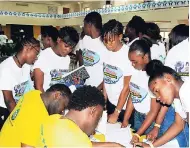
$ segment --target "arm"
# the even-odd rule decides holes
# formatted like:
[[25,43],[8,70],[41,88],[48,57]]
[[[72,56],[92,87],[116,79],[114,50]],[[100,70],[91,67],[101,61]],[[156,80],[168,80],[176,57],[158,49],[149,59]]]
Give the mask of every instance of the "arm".
[[43,86],[44,80],[44,73],[38,68],[36,69],[34,69],[34,83],[35,89],[40,90],[42,92],[44,92]]
[[134,108],[131,97],[129,97],[126,108],[124,116],[124,119],[121,127],[124,128],[128,126],[128,122],[130,117],[131,117],[132,111],[133,113]]
[[126,102],[128,94],[129,94],[129,84],[131,77],[132,76],[125,76],[124,79],[124,86],[120,94],[117,106],[116,108],[119,110],[122,110],[123,107]]
[[142,135],[148,128],[150,126],[157,116],[161,106],[160,103],[157,103],[155,98],[151,98],[151,108],[146,117],[146,118],[141,126],[138,130],[137,133],[138,135]]
[[161,125],[163,121],[168,110],[168,107],[166,106],[162,106],[160,110],[156,119],[156,123],[160,125]]
[[[122,110],[125,103],[126,103],[127,97],[129,93],[129,83],[131,76],[125,76],[124,79],[124,86],[120,94],[117,106],[116,105],[116,109],[120,111]],[[119,112],[118,112],[115,110],[110,116],[109,114],[108,121],[108,122],[113,124],[117,122],[119,116]]]
[[153,145],[156,147],[163,145],[177,136],[183,129],[185,125],[185,122],[177,112],[175,116],[175,121],[170,127],[164,134],[164,135],[154,142]]
[[2,90],[4,98],[4,100],[8,110],[10,111],[8,112],[12,112],[12,111],[16,105],[16,103],[13,97],[12,91],[8,90]]
[[101,82],[101,83],[97,88],[101,91],[103,88],[103,82]]
[[97,148],[100,147],[100,148],[105,147],[114,147],[123,148],[125,147],[117,143],[113,142],[92,142],[92,147],[96,148],[97,146]]
[[107,93],[105,87],[104,80],[103,82],[103,94],[106,101],[107,101],[108,98]]
[[[168,107],[164,106],[162,106],[157,116],[156,121],[155,123],[161,125],[163,121],[168,110]],[[156,126],[154,126],[154,127],[147,135],[147,139],[150,139],[148,140],[153,141],[157,138],[159,131],[160,128]]]

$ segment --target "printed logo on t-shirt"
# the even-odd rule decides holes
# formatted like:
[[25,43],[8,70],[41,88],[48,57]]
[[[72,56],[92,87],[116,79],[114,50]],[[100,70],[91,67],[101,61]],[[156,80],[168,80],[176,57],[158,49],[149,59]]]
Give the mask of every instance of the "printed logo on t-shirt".
[[130,81],[130,85],[129,83],[131,98],[133,103],[140,103],[145,99],[148,94],[148,92],[144,89],[135,84],[131,82]]
[[50,71],[51,79],[50,86],[54,85],[55,84],[59,84],[63,83],[62,80],[63,75],[64,75],[70,71],[67,69],[54,69]]
[[179,61],[175,64],[175,71],[181,76],[189,76],[189,62],[185,62]]
[[96,64],[100,61],[100,57],[97,53],[87,49],[83,49],[83,54],[82,52],[84,66],[92,66]]
[[115,66],[114,66],[107,64],[104,63],[103,71],[104,75],[104,82],[107,84],[114,84],[118,82],[123,75],[123,73],[121,69]]
[[14,98],[17,104],[18,100],[19,102],[20,97],[24,95],[24,94],[30,90],[31,90],[31,87],[29,81],[26,81],[22,83],[15,86],[14,87],[14,95],[15,93]]

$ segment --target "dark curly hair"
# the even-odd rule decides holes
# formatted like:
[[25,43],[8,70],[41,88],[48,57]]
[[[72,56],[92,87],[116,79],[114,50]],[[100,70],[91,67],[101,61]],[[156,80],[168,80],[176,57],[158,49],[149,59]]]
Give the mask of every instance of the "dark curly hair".
[[128,22],[127,27],[135,29],[136,35],[140,34],[138,33],[143,33],[144,35],[145,29],[145,23],[144,18],[143,20],[140,16],[136,16],[136,15],[132,17],[132,19]]
[[150,22],[148,23],[146,23],[146,27],[145,34],[151,38],[153,40],[158,41],[156,40],[161,40],[160,29],[158,25],[154,23]]
[[73,92],[75,93],[73,93],[68,105],[68,109],[72,109],[74,110],[81,111],[89,107],[98,106],[96,105],[101,105],[103,108],[105,105],[105,100],[103,95],[96,87],[88,86],[82,86],[84,87],[76,88],[78,89]]
[[59,33],[57,29],[58,28],[56,28],[52,26],[44,26],[43,28],[42,26],[41,35],[44,37],[51,37],[54,42],[56,42],[59,35]]
[[85,16],[84,21],[85,22],[88,24],[90,24],[94,25],[95,28],[96,26],[96,29],[101,30],[102,28],[102,19],[101,15],[97,12],[91,12],[89,13]]
[[109,33],[115,35],[119,35],[123,34],[123,29],[124,27],[121,22],[115,20],[115,19],[111,19],[113,20],[110,20],[106,23],[103,25],[101,39],[102,37],[102,41],[104,37]]
[[15,51],[18,52],[22,51],[22,50],[25,48],[23,47],[28,45],[34,47],[40,47],[40,42],[33,37],[27,37],[23,38],[19,43],[18,41],[15,47]]
[[63,41],[65,43],[73,48],[76,46],[79,41],[79,35],[75,29],[72,27],[66,26],[62,28],[59,30],[59,36]]

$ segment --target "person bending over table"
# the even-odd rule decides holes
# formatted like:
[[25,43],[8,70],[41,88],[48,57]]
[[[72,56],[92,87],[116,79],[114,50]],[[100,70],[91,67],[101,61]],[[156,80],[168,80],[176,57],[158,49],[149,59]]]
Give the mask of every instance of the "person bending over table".
[[1,131],[0,136],[0,147],[33,147],[37,145],[37,136],[40,129],[41,122],[47,117],[50,115],[55,114],[63,114],[65,108],[68,104],[71,93],[70,89],[66,86],[62,84],[55,84],[57,85],[52,85],[46,92],[42,93],[41,92],[37,90],[33,90],[27,93],[22,97],[20,99],[15,108],[11,113],[5,123]]

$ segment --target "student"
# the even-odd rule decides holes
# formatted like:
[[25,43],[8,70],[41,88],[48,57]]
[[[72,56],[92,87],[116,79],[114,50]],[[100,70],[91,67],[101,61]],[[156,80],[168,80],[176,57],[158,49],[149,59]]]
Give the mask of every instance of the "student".
[[105,142],[95,143],[97,142],[92,143],[89,138],[88,136],[90,136],[94,131],[102,115],[104,106],[105,106],[105,102],[103,94],[96,88],[91,86],[84,86],[75,90],[69,102],[69,103],[68,107],[69,111],[65,116],[57,115],[53,115],[51,116],[43,123],[39,132],[40,134],[39,143],[39,147],[95,147],[124,147],[119,144],[110,142]]
[[[158,147],[163,145],[173,139],[177,140],[180,147],[189,147],[189,128],[187,124],[185,121],[184,116],[182,111],[185,110],[188,116],[189,112],[189,103],[187,103],[189,99],[189,86],[190,88],[189,82],[183,82],[181,78],[177,73],[176,71],[169,67],[165,66],[160,62],[156,60],[152,60],[147,66],[147,70],[146,68],[147,74],[151,75],[150,76],[149,81],[149,87],[152,92],[162,104],[168,105],[172,105],[170,108],[174,108],[172,106],[173,101],[175,104],[175,98],[179,98],[180,105],[176,107],[174,103],[175,114],[174,111],[173,111],[168,114],[165,115],[165,118],[168,118],[167,122],[163,121],[164,117],[163,115],[162,118],[163,123],[162,121],[161,127],[163,127],[162,131],[164,134],[160,137],[156,139],[154,139],[154,141],[151,145],[155,147]],[[137,142],[137,144],[144,147],[148,146],[146,144],[142,143],[138,144]],[[179,108],[182,107],[181,109]]]
[[62,84],[58,84],[51,86],[46,92],[42,93],[40,91],[36,90],[31,91],[27,93],[22,97],[20,99],[17,105],[6,121],[1,131],[0,138],[0,147],[5,147],[36,146],[37,142],[36,140],[40,126],[41,122],[48,116],[54,114],[58,114],[64,113],[64,110],[67,105],[68,104],[71,93],[70,89],[66,86]]
[[144,19],[143,19],[139,16],[135,16],[137,15],[133,16],[131,20],[128,23],[126,27],[125,34],[129,39],[129,43],[127,44],[130,48],[130,46],[134,41],[139,39],[140,38],[141,38],[145,31],[145,23]]
[[184,81],[189,79],[189,26],[187,26],[183,24],[182,24],[173,28],[170,34],[169,33],[170,43],[172,47],[169,51],[166,58],[165,63],[165,65],[170,67],[176,71],[181,76]]
[[146,23],[145,35],[144,33],[143,37],[144,36],[150,40],[151,40],[152,44],[151,51],[151,56],[152,60],[155,59],[160,60],[163,64],[165,61],[166,55],[166,51],[165,46],[161,41],[160,29],[157,24],[153,23]]
[[55,27],[51,26],[44,26],[41,32],[41,39],[44,49],[51,47],[54,48],[52,47],[56,46],[57,39],[59,35],[58,31]]
[[62,76],[67,73],[69,72],[70,57],[68,55],[74,48],[78,42],[79,41],[79,37],[77,31],[72,27],[62,27],[59,32],[59,36],[56,41],[54,47],[50,47],[43,51],[41,53],[37,61],[35,62],[34,67],[34,80],[35,88],[43,92],[47,90],[50,86],[58,83],[62,83]]
[[121,123],[123,121],[125,104],[126,104],[126,100],[129,92],[129,82],[133,71],[133,67],[131,65],[129,59],[125,56],[129,54],[128,53],[129,48],[125,45],[123,45],[121,39],[122,39],[123,27],[121,23],[113,19],[104,24],[102,32],[102,38],[103,42],[109,51],[108,52],[106,57],[104,61],[104,65],[103,69],[104,75],[104,90],[103,88],[104,95],[107,101],[107,109],[109,117],[108,118],[108,122],[112,123],[116,123],[118,119]]
[[135,110],[134,117],[134,127],[133,127],[136,132],[133,137],[131,141],[131,143],[138,142],[141,135],[146,134],[154,127],[154,123],[153,123],[156,118],[161,106],[160,105],[160,104],[156,102],[156,98],[149,92],[148,85],[148,81],[149,77],[146,73],[145,68],[146,70],[146,65],[150,62],[151,58],[151,52],[150,48],[152,45],[150,41],[149,43],[143,40],[136,40],[130,47],[128,55],[131,62],[133,66],[136,70],[133,74],[130,81],[130,96],[127,103],[124,120],[123,119],[122,127],[126,127],[129,123],[129,119],[133,110]]
[[[14,50],[18,52],[15,55],[10,57],[3,61],[0,65],[0,106],[1,113],[3,112],[6,114],[2,115],[1,114],[2,118],[0,119],[4,118],[4,121],[0,121],[3,123],[6,120],[8,114],[13,110],[16,105],[16,104],[21,96],[28,91],[33,88],[30,84],[31,79],[30,76],[30,65],[33,64],[37,57],[40,51],[40,46],[39,41],[33,38],[26,38],[19,42],[18,42]],[[2,126],[1,124],[0,127]]]
[[170,49],[180,43],[185,40],[189,37],[189,26],[185,24],[180,24],[176,26],[171,30],[170,34],[169,32],[169,37]]
[[102,71],[103,67],[103,59],[105,58],[106,54],[106,48],[103,44],[100,38],[101,36],[102,22],[102,18],[100,14],[96,12],[92,12],[88,14],[87,14],[84,19],[84,31],[85,35],[80,45],[82,45],[78,48],[81,49],[82,53],[83,64],[86,68],[90,76],[90,78],[86,80],[85,84],[88,85],[94,86],[101,90],[103,85],[102,86],[103,79],[103,75]]

